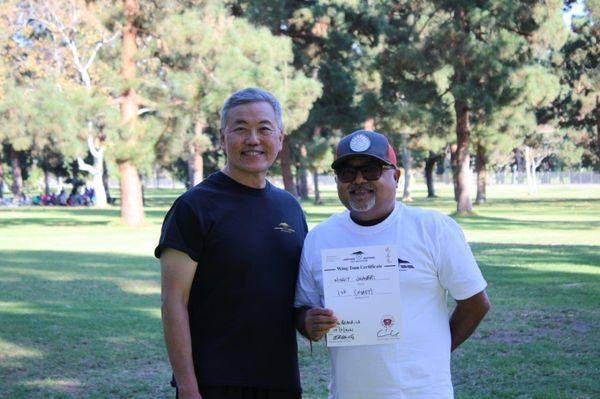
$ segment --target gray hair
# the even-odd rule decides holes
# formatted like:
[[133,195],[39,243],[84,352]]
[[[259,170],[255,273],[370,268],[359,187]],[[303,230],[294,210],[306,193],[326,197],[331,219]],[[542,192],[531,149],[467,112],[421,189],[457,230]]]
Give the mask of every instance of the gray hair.
[[227,121],[228,114],[231,109],[237,106],[249,103],[257,102],[261,102],[263,101],[269,103],[274,109],[277,126],[282,131],[283,126],[280,103],[278,101],[271,93],[255,87],[250,87],[238,91],[231,95],[224,103],[220,112],[221,117],[220,121],[221,125],[221,129],[225,129]]

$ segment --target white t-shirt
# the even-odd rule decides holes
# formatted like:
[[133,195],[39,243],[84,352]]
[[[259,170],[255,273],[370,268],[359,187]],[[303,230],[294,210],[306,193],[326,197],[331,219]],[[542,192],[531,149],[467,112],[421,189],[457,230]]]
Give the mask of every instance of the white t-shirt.
[[451,341],[447,303],[447,291],[456,300],[466,299],[482,291],[487,285],[459,226],[450,218],[435,211],[409,207],[397,202],[393,213],[378,225],[364,227],[353,222],[348,211],[334,215],[312,229],[305,238],[296,292],[295,306],[324,307],[321,255],[322,249],[377,245],[396,245],[400,275],[401,309],[400,324],[402,340],[393,344],[329,348],[331,364],[330,399],[346,399],[453,398],[450,368],[450,355]]

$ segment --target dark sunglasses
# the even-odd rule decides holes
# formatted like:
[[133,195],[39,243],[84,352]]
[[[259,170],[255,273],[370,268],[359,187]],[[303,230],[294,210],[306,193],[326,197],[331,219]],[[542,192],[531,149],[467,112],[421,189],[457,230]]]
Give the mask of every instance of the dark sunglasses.
[[381,176],[384,169],[395,169],[395,167],[390,165],[374,164],[369,164],[362,166],[357,167],[353,167],[347,166],[338,168],[334,170],[338,180],[343,183],[349,183],[354,181],[359,171],[364,179],[369,181],[373,181],[378,180]]

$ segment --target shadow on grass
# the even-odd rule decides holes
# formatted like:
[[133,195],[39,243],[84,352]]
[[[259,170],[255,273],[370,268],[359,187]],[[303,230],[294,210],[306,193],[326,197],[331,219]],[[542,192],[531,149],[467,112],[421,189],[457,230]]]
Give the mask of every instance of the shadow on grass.
[[105,398],[110,397],[163,397],[171,393],[168,384],[170,373],[164,350],[160,317],[159,269],[157,263],[148,257],[94,253],[82,253],[50,251],[5,251],[0,262],[0,345],[8,349],[0,357],[0,397],[20,398],[43,397]]

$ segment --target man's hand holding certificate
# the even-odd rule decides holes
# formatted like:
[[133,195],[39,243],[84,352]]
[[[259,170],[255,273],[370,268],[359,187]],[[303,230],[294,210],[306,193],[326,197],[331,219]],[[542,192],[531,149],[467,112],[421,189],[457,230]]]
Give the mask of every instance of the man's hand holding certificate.
[[323,280],[325,306],[332,310],[338,322],[337,326],[330,330],[327,335],[327,346],[349,346],[383,344],[400,339],[400,301],[398,264],[395,247],[391,245],[322,250]]

